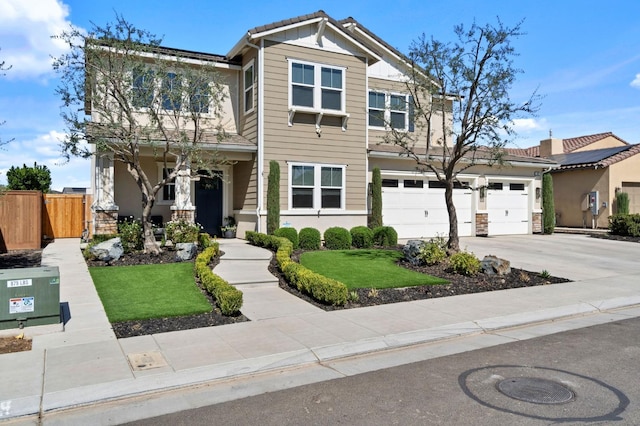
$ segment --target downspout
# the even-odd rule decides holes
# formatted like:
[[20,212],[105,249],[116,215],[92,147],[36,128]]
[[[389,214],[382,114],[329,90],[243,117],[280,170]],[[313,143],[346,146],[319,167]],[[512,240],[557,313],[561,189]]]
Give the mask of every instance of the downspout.
[[245,42],[245,46],[256,49],[257,55],[258,94],[257,107],[257,182],[256,225],[257,232],[261,232],[261,213],[263,209],[263,196],[264,190],[263,186],[264,160],[264,133],[262,128],[264,115],[264,106],[263,101],[264,97],[263,90],[264,84],[263,69],[264,71],[262,50],[264,45],[263,40],[260,41],[260,46],[250,43],[248,39]]

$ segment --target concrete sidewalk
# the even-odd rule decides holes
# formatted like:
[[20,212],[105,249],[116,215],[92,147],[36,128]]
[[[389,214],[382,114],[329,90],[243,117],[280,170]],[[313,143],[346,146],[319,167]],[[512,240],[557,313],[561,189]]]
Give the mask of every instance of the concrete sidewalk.
[[[223,379],[241,383],[259,373],[297,371],[304,368],[314,372],[314,380],[325,380],[377,367],[370,365],[344,362],[357,355],[385,353],[389,350],[445,342],[441,353],[475,349],[474,339],[459,341],[460,336],[486,336],[494,344],[552,333],[563,329],[640,315],[640,270],[636,262],[640,247],[629,243],[579,240],[569,236],[526,236],[522,238],[464,239],[460,246],[471,246],[478,256],[508,251],[507,258],[517,258],[513,265],[536,264],[535,270],[548,269],[552,274],[580,280],[572,283],[509,290],[328,312],[309,305],[281,289],[266,270],[271,253],[237,240],[221,240],[221,248],[225,253],[215,272],[243,289],[245,301],[242,311],[252,321],[237,324],[122,339],[115,339],[81,254],[78,240],[59,240],[45,248],[42,264],[59,266],[61,274],[61,302],[68,302],[71,314],[63,332],[37,328],[25,329],[26,334],[33,337],[33,351],[0,355],[0,367],[4,377],[0,385],[0,420],[13,419],[21,424],[32,424],[55,415],[58,410],[111,401],[125,404],[128,398],[203,384],[223,383]],[[599,274],[587,276],[598,246],[604,257],[617,255],[612,267]],[[537,244],[557,250],[549,260],[535,262],[530,255],[515,253],[514,246],[535,254],[540,250]],[[110,418],[98,423],[113,424],[136,419],[134,413],[120,413],[117,421]],[[166,405],[154,407],[152,415],[183,407]],[[573,263],[562,272],[562,254],[567,253]],[[392,363],[412,362],[414,358],[394,356]],[[574,245],[572,253],[562,248],[562,244]],[[537,326],[518,329],[513,328],[533,324]],[[288,386],[295,385],[295,380],[289,380]]]

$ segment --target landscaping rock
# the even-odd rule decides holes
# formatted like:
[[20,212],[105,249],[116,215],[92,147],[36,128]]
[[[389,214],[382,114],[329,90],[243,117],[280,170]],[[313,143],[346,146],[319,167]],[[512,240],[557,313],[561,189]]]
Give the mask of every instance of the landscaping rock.
[[404,259],[408,262],[413,265],[420,265],[424,262],[419,258],[420,251],[425,244],[425,242],[420,240],[409,240],[403,248]]
[[124,250],[120,239],[121,238],[118,237],[105,241],[94,246],[89,249],[91,254],[97,259],[106,262],[111,262],[117,260],[124,254]]
[[490,275],[497,275],[501,276],[511,273],[510,262],[507,260],[499,258],[495,256],[489,255],[490,256],[485,256],[481,262],[481,269],[485,274]]
[[176,255],[176,261],[188,261],[194,258],[197,252],[197,245],[194,243],[175,243]]

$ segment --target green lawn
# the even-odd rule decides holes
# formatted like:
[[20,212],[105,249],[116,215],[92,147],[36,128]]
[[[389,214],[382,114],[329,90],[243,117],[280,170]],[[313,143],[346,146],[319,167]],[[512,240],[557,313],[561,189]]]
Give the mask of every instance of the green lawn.
[[303,253],[300,258],[300,263],[307,268],[322,275],[343,282],[349,289],[362,288],[387,288],[442,284],[448,284],[446,280],[406,269],[395,265],[396,261],[403,257],[401,252],[390,250],[336,250],[312,251]]
[[115,322],[196,314],[212,311],[212,307],[195,283],[193,267],[193,263],[187,263],[109,267],[91,267],[89,270],[110,322]]

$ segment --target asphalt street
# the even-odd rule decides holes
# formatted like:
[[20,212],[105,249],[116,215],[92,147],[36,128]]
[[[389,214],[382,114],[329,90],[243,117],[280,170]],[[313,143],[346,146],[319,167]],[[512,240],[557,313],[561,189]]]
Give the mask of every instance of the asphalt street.
[[[452,425],[535,425],[561,424],[565,425],[594,424],[640,425],[640,388],[638,380],[640,369],[640,318],[633,318],[447,356],[324,382],[303,386],[134,422],[132,425],[207,425],[214,424],[237,425],[331,425],[338,424],[361,425],[384,424],[419,425],[433,424]],[[505,384],[524,379],[530,384],[542,382],[542,389],[516,388],[509,397],[499,390]],[[569,401],[551,404],[539,397],[541,392],[555,402],[558,389],[569,392]],[[395,356],[402,357],[415,348],[395,351]]]

